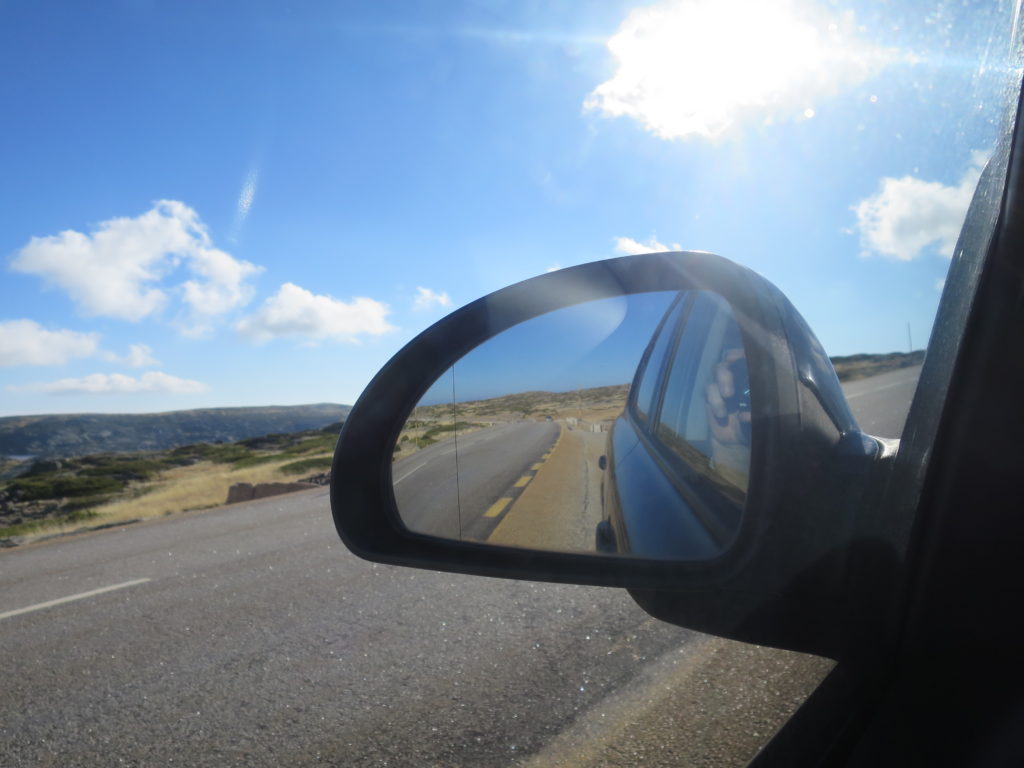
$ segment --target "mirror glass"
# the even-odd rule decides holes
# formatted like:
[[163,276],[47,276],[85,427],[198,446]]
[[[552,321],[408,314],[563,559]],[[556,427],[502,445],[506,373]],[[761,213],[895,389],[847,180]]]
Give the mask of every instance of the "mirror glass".
[[446,538],[527,548],[678,560],[708,559],[721,553],[737,532],[745,504],[752,434],[751,395],[742,336],[730,306],[721,296],[705,291],[643,293],[588,302],[539,316],[504,331],[461,358],[431,386],[407,419],[393,452],[392,478],[399,515],[409,531]]

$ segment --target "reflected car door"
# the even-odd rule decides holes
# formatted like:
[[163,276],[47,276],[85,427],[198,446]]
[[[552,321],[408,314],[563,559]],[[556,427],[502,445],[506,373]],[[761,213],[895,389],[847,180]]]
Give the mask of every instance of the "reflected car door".
[[598,550],[658,559],[711,559],[725,550],[734,538],[742,516],[750,458],[750,397],[741,331],[726,301],[708,291],[692,291],[681,294],[665,314],[638,367],[626,407],[613,426],[609,439],[607,472],[604,486],[605,516],[596,533]]

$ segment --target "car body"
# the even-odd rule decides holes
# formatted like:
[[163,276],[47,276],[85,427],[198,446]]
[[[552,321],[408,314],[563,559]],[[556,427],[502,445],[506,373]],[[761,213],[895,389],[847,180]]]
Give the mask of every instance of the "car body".
[[[707,291],[682,292],[667,311],[640,361],[625,408],[609,432],[605,476],[602,488],[604,518],[596,530],[597,550],[654,558],[706,559],[716,556],[730,545],[738,530],[745,500],[750,458],[750,391],[740,331],[726,303]],[[712,411],[707,392],[717,392],[721,377],[727,377],[728,395],[718,401],[724,411],[717,416]],[[684,370],[692,365],[697,368],[692,377]],[[721,435],[732,428],[736,434]]]

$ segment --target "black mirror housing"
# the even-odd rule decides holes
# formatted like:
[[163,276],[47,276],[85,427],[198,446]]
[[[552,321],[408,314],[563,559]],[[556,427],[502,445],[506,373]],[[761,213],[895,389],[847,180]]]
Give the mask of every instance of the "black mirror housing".
[[[495,292],[452,313],[409,342],[372,380],[350,413],[339,438],[332,467],[331,498],[333,518],[340,537],[356,555],[376,562],[480,575],[628,588],[651,614],[704,632],[834,656],[843,640],[838,617],[847,612],[848,543],[861,535],[852,516],[857,487],[878,453],[876,443],[859,432],[828,357],[802,318],[778,289],[752,271],[711,253],[678,252],[640,255],[590,263],[537,277]],[[738,534],[726,551],[714,559],[686,562],[626,558],[603,554],[566,553],[473,543],[412,533],[403,525],[396,507],[391,474],[392,451],[407,416],[434,381],[467,352],[514,325],[549,312],[588,301],[642,292],[706,290],[725,298],[738,321],[747,353],[754,431],[746,508]]]

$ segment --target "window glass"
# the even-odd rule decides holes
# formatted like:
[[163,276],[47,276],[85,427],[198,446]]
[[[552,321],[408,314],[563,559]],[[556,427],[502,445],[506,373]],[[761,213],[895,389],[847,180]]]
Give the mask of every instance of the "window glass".
[[[621,590],[481,579],[370,565],[347,555],[331,530],[326,492],[295,493],[181,518],[267,485],[325,479],[339,425],[380,367],[415,335],[453,309],[511,283],[578,263],[653,251],[708,249],[760,273],[786,294],[818,337],[863,431],[900,442],[884,508],[853,509],[855,523],[878,519],[901,566],[919,522],[913,519],[984,249],[999,213],[1021,73],[1019,0],[647,0],[550,3],[497,1],[121,3],[0,3],[0,104],[5,105],[0,182],[0,418],[0,655],[8,659],[0,705],[5,765],[140,763],[282,762],[468,765],[624,765],[638,755],[677,765],[747,765],[828,670],[829,662],[700,635],[653,621]],[[728,360],[729,327],[706,298],[669,379],[665,366],[685,300],[674,308],[642,374],[626,373],[639,419],[655,418],[668,383],[658,461],[725,474],[743,465],[716,448],[713,416],[707,387]],[[583,402],[559,449],[602,445],[601,411]],[[576,453],[587,513],[600,508],[601,449]],[[400,462],[433,437],[419,424],[398,448]],[[413,462],[393,477],[402,495],[428,470]],[[84,526],[104,526],[107,532],[18,545]],[[985,188],[967,221],[971,236],[956,244],[979,178]],[[445,481],[432,498],[458,500],[465,490]],[[116,461],[111,451],[146,452]],[[152,526],[123,521],[167,517]]]
[[650,354],[645,361],[643,372],[641,376],[635,401],[637,415],[644,421],[648,419],[654,405],[654,400],[657,394],[656,386],[659,380],[659,374],[671,340],[674,335],[678,319],[685,303],[685,293],[676,302],[668,313],[659,330],[658,337]]
[[698,474],[709,476],[745,493],[750,461],[750,395],[743,344],[739,328],[728,303],[713,293],[702,291],[696,295],[675,351],[668,377],[656,432],[659,440],[674,457]]

